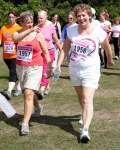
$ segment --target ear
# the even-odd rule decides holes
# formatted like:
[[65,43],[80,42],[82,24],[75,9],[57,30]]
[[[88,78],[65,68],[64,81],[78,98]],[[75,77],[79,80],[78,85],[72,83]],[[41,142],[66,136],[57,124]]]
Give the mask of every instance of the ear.
[[91,23],[92,21],[92,17],[90,15],[89,20]]

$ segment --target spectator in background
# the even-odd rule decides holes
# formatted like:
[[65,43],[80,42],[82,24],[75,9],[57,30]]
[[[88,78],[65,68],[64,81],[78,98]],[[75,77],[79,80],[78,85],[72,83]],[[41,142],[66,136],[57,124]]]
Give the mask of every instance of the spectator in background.
[[[61,35],[61,24],[60,23],[58,14],[54,14],[52,17],[52,22],[56,30],[57,36],[60,41]],[[54,73],[54,69],[55,69],[57,65],[58,55],[59,57],[59,52],[58,48],[57,48],[55,43],[53,41],[53,43],[55,47],[55,57],[52,64],[53,70]]]
[[[16,23],[16,21],[17,15],[15,11],[8,13],[8,19],[9,23],[1,27],[0,33],[1,35],[1,39],[0,39],[2,44],[3,50],[3,57],[4,61],[7,66],[9,70],[9,81],[7,91],[4,92],[9,96],[9,98],[11,98],[12,92],[12,91],[14,88],[17,80],[16,65],[16,44],[13,40],[12,37],[14,33],[15,32],[21,29],[21,26]],[[22,93],[21,92],[20,83],[18,82],[16,86],[16,91],[15,94],[14,92],[15,96],[17,96]]]
[[119,51],[120,51],[119,47],[119,43],[120,31],[120,17],[118,17],[114,18],[114,19],[112,27],[112,39],[114,47],[114,49],[115,59],[118,60],[119,58]]
[[[62,45],[67,37],[67,31],[69,27],[77,25],[77,23],[75,21],[74,17],[74,13],[73,12],[69,12],[69,13],[67,17],[67,22],[63,28],[61,36],[61,39]],[[69,51],[66,57],[69,63],[69,58],[71,54],[71,51]]]
[[[59,39],[58,40],[57,34],[55,28],[55,26],[51,23],[50,22],[47,18],[48,17],[47,13],[48,12],[44,10],[40,10],[38,13],[38,24],[39,32],[43,34],[45,38],[46,43],[50,56],[52,64],[55,58],[55,47],[61,51],[62,50],[62,46]],[[50,89],[51,83],[52,82],[50,77],[48,75],[47,77],[48,66],[45,59],[44,58],[43,65],[43,71],[41,84],[40,91],[42,96],[47,95]]]
[[[100,25],[102,29],[106,32],[109,40],[110,42],[111,34],[112,30],[111,23],[108,19],[109,17],[107,12],[104,11],[100,13],[99,17],[100,21]],[[107,57],[105,51],[104,52],[104,68],[107,68]],[[101,51],[102,51],[102,50],[101,49]]]
[[59,21],[59,17],[58,14],[54,14],[52,17],[52,22],[55,27],[58,38],[59,40],[61,36],[61,25]]
[[67,37],[67,28],[73,25],[76,25],[76,23],[74,19],[74,13],[72,12],[70,12],[67,17],[67,21],[65,25],[62,30],[61,38],[61,42],[64,43],[64,42]]

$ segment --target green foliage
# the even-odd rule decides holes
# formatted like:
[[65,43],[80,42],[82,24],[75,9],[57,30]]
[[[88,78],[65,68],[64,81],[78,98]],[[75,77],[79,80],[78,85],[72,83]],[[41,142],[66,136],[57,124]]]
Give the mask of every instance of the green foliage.
[[111,19],[112,19],[115,17],[120,15],[120,4],[118,0],[0,0],[0,26],[5,25],[3,24],[7,23],[7,17],[6,17],[9,12],[14,9],[15,10],[19,13],[26,10],[33,10],[36,14],[39,9],[48,9],[49,14],[49,19],[51,19],[51,15],[57,13],[60,17],[61,24],[64,24],[66,20],[66,17],[69,11],[77,4],[81,3],[85,3],[89,4],[97,10],[97,14],[98,13],[103,10],[106,10],[112,14]]

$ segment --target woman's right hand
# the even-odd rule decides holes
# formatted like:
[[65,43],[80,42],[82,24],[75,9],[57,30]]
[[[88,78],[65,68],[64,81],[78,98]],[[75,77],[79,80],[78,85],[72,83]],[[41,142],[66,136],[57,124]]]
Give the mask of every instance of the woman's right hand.
[[38,33],[40,33],[40,29],[39,29],[38,25],[37,25],[33,27],[33,30]]

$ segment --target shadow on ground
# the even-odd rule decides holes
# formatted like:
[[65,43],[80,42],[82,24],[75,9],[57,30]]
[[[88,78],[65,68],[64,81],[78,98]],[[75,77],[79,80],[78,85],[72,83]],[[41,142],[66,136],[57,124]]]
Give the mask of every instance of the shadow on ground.
[[[31,122],[36,122],[41,124],[45,124],[53,126],[56,126],[65,131],[68,132],[73,135],[77,138],[78,143],[80,142],[80,138],[79,137],[80,133],[79,132],[74,130],[72,123],[77,121],[78,122],[80,118],[80,115],[68,116],[54,116],[42,115],[44,116],[37,117],[33,117],[31,118]],[[6,118],[2,112],[0,112],[0,122],[1,120],[3,121],[9,125],[14,127],[18,129],[19,131],[20,134],[20,126],[23,116],[24,115],[17,114],[17,116],[15,116],[9,119]]]
[[80,115],[68,116],[51,116],[45,115],[47,116],[41,116],[37,118],[37,117],[32,118],[31,121],[40,123],[41,124],[46,124],[59,127],[61,129],[67,132],[68,132],[76,137],[79,143],[79,132],[75,131],[72,125],[72,122],[76,122],[76,121],[78,122],[80,118]]

